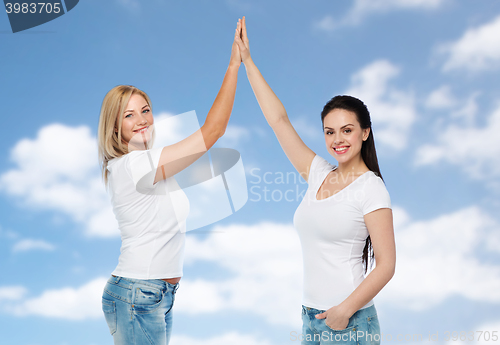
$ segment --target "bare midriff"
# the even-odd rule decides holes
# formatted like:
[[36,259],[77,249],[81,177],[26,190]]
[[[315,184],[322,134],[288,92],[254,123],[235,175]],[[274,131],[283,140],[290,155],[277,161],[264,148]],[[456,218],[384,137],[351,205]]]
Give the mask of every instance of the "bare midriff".
[[[174,277],[176,278],[161,279],[159,279],[174,285],[178,283],[181,279],[181,277]],[[113,277],[117,277],[118,276],[112,275]]]
[[174,285],[178,283],[181,279],[181,277],[176,277],[176,278],[160,279]]

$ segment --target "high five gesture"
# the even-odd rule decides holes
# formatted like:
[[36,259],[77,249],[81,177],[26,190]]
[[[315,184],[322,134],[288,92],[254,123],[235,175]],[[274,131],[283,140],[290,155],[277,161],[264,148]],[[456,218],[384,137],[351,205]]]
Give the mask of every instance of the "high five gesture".
[[250,55],[249,42],[247,33],[245,16],[243,19],[239,19],[237,29],[240,35],[236,39],[242,60],[246,67],[247,75],[253,91],[264,115],[267,121],[275,133],[281,146],[288,158],[299,173],[306,181],[308,180],[309,168],[313,159],[315,154],[301,139],[290,122],[285,109],[281,102],[271,89],[254,63]]

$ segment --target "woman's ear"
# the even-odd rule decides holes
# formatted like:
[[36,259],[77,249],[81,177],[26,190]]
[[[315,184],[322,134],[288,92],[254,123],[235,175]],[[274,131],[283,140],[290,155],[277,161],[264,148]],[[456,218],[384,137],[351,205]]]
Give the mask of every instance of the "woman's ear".
[[370,131],[370,128],[366,128],[368,129],[364,129],[363,132],[363,141],[366,141],[368,139]]

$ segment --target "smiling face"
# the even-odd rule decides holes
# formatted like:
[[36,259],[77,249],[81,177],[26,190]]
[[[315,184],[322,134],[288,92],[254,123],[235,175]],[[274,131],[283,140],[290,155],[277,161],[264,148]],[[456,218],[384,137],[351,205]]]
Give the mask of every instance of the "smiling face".
[[153,129],[153,125],[154,121],[151,109],[145,98],[138,94],[133,94],[130,98],[123,114],[121,133],[122,139],[125,142],[129,145],[129,150],[146,149],[147,145],[146,145],[151,139],[151,133]]
[[328,152],[339,162],[339,164],[347,162],[354,158],[356,159],[360,158],[362,144],[368,137],[370,129],[362,129],[358,121],[355,113],[344,109],[336,108],[331,111],[325,116],[323,125],[324,129],[325,141]]

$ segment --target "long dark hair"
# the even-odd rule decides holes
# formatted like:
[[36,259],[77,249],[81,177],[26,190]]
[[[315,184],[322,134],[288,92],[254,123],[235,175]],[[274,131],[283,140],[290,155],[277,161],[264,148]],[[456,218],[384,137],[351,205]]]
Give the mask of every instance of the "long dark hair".
[[[321,114],[321,119],[324,126],[324,118],[334,109],[342,109],[353,112],[356,116],[359,123],[362,129],[370,128],[369,136],[366,141],[363,141],[361,151],[361,156],[368,169],[372,171],[383,180],[380,170],[376,153],[372,126],[369,112],[365,104],[360,100],[354,97],[345,95],[340,95],[334,97],[325,105]],[[367,271],[368,267],[372,265],[373,261],[373,250],[370,236],[368,236],[364,246],[362,258],[364,264],[365,272]]]

